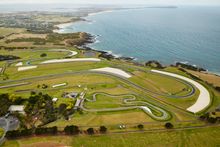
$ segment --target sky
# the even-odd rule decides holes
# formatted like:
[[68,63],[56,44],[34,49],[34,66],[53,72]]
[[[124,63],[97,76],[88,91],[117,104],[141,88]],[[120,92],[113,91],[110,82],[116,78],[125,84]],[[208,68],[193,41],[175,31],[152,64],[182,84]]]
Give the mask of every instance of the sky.
[[88,4],[157,4],[174,5],[192,5],[190,4],[197,5],[220,5],[220,0],[0,0],[0,4],[6,4],[23,3],[27,4],[34,3],[63,3]]

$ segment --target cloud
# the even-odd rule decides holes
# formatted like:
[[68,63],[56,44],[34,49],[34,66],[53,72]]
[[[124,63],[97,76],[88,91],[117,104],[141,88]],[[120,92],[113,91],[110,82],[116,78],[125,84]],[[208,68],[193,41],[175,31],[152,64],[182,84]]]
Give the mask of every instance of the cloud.
[[88,4],[220,4],[220,0],[0,0],[0,3],[25,3],[29,4],[36,3],[63,3]]

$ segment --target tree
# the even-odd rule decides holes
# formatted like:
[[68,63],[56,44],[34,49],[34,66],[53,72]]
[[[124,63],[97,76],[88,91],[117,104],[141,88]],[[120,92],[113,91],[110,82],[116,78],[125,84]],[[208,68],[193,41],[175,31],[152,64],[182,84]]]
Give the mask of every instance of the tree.
[[51,127],[49,132],[51,132],[49,133],[53,135],[57,134],[58,130],[59,129],[55,126],[53,127]]
[[8,138],[15,138],[20,137],[20,131],[18,130],[13,130],[11,131],[7,131],[6,136]]
[[21,97],[16,97],[18,98],[14,100],[14,104],[17,105],[22,105],[26,100],[25,99]]
[[107,132],[107,128],[104,126],[100,126],[99,131],[102,133],[106,133]]
[[201,120],[205,120],[209,118],[209,113],[206,113],[204,114],[199,117]]
[[39,101],[40,97],[37,95],[31,95],[28,100],[29,104],[33,105],[37,103]]
[[93,128],[89,128],[88,127],[87,132],[89,135],[93,135],[94,133],[94,129]]
[[8,138],[15,138],[19,137],[28,136],[32,135],[33,131],[32,129],[21,129],[23,130],[19,130],[7,131],[6,136]]
[[56,135],[58,131],[57,127],[55,125],[54,127],[44,128],[36,128],[35,130],[35,134],[38,135],[49,134]]
[[218,87],[215,87],[216,90],[220,92],[220,87],[216,86]]
[[48,87],[48,85],[44,84],[42,85],[42,89],[47,89]]
[[32,95],[36,95],[36,92],[35,91],[31,91],[30,95],[31,94]]
[[137,126],[141,131],[144,127],[144,125],[140,124]]
[[36,128],[35,131],[36,136],[37,135],[41,135],[46,133],[46,129],[44,128]]
[[70,125],[72,126],[67,126],[64,128],[64,132],[68,135],[74,135],[79,134],[80,131],[78,126]]
[[6,114],[7,113],[10,106],[11,105],[13,104],[11,100],[9,99],[9,95],[7,94],[0,94],[0,116],[2,116]]
[[172,124],[169,122],[165,124],[165,128],[170,129],[174,128],[173,127],[173,124]]
[[39,56],[42,57],[46,57],[48,55],[45,53],[43,53]]
[[217,119],[217,118],[210,117],[206,120],[210,123],[214,123],[212,124],[216,123]]
[[20,136],[28,136],[32,135],[33,131],[32,129],[24,129],[20,131]]
[[67,105],[63,103],[59,105],[59,112],[60,114],[64,114],[65,109],[66,111]]

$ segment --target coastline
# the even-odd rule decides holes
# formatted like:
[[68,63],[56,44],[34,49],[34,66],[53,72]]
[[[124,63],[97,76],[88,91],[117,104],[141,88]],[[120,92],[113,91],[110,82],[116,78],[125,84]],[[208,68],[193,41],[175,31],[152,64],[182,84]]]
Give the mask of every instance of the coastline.
[[[136,60],[136,58],[132,57],[126,57],[121,55],[115,54],[111,51],[100,50],[90,47],[89,44],[92,44],[99,43],[98,37],[100,37],[100,35],[96,35],[85,32],[86,33],[90,36],[91,36],[87,42],[81,46],[77,46],[78,49],[90,50],[101,53],[102,55],[102,57],[110,59],[121,59],[129,61]],[[105,13],[109,13],[113,12],[117,10],[125,10],[123,9],[113,9],[109,10],[105,10],[96,12],[89,13],[85,16],[79,18],[78,20],[70,22],[63,23],[55,25],[54,26],[56,29],[53,30],[54,33],[65,33],[62,30],[78,22],[83,21],[89,22],[90,21],[86,19],[86,17],[91,16],[93,16]],[[128,8],[126,9],[130,9],[132,8]]]
[[96,12],[92,12],[87,14],[84,16],[79,17],[79,19],[72,21],[64,23],[62,23],[54,25],[55,30],[54,28],[53,32],[56,33],[63,33],[62,30],[63,29],[64,29],[74,24],[75,23],[83,21],[85,21],[89,22],[90,21],[86,19],[86,17],[91,16],[93,16],[105,13],[110,13],[114,11],[113,9],[109,10],[105,10]]
[[56,25],[53,26],[57,28],[52,31],[55,33],[62,33],[61,30],[72,25],[74,22],[70,22],[68,23],[64,23]]
[[97,12],[91,13],[90,13],[86,16],[92,16],[105,13],[110,13],[114,11],[115,10],[106,10]]
[[[85,50],[90,50],[101,53],[101,57],[103,57],[107,59],[114,59],[125,60],[135,62],[136,58],[132,57],[127,57],[120,55],[115,54],[111,51],[109,51],[93,48],[88,45],[92,44],[99,43],[98,37],[101,37],[98,35],[96,35],[85,32],[91,36],[88,42],[84,44],[81,46],[77,46],[78,49]],[[86,17],[91,16],[97,15],[105,13],[110,13],[119,10],[125,10],[125,9],[122,8],[120,9],[105,10],[101,11],[88,13],[88,14],[84,16],[79,18],[80,19],[75,21],[63,23],[55,25],[58,29],[53,30],[53,32],[58,33],[64,33],[62,30],[74,24],[75,23],[82,21],[88,21],[88,22],[90,21],[86,19]],[[197,71],[202,73],[214,75],[220,77],[220,73],[210,71],[207,69],[201,68],[205,70],[206,71]],[[197,67],[196,65],[189,63],[186,61],[176,61],[182,63],[187,63],[188,65]],[[167,65],[162,65],[165,66],[170,66],[174,63],[171,63]],[[133,9],[131,8],[126,8],[126,11],[128,9]],[[155,7],[146,7],[149,8],[155,8]],[[170,7],[173,8],[178,8],[176,7]],[[136,63],[141,63],[137,61]],[[161,7],[157,7],[156,8],[160,8]],[[163,6],[162,8],[164,8]],[[169,6],[168,8],[170,8]],[[137,9],[136,7],[135,9]],[[139,7],[138,9],[140,9]],[[141,9],[143,9],[142,7]],[[200,68],[199,66],[198,68]]]

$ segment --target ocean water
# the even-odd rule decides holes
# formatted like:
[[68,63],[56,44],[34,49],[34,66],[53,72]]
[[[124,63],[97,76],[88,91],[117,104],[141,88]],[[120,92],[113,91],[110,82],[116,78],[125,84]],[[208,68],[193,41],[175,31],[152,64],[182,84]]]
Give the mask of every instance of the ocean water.
[[74,32],[83,31],[88,32],[94,35],[98,35],[98,41],[90,46],[96,49],[101,50],[110,51],[115,54],[123,56],[128,56],[136,58],[138,61],[142,62],[150,60],[157,60],[165,64],[172,64],[177,61],[186,62],[190,64],[200,66],[205,68],[212,72],[220,73],[220,7],[180,7],[176,8],[150,8],[131,10],[121,10],[94,15],[86,16],[87,22],[77,22],[60,30],[60,32]]

